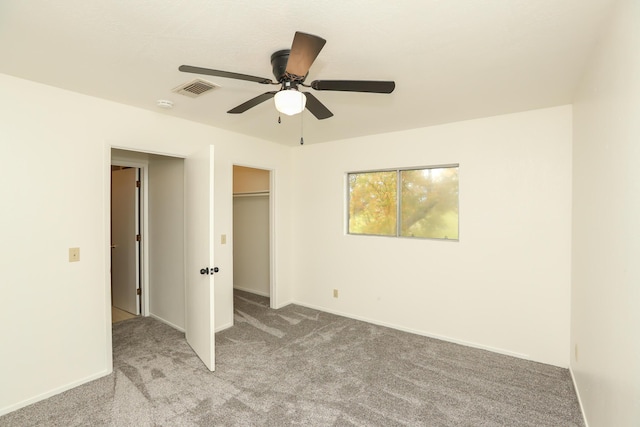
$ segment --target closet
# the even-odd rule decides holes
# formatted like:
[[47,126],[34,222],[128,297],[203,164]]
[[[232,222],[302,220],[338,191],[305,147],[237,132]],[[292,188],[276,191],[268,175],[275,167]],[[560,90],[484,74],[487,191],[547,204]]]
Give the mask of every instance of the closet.
[[268,297],[270,296],[270,171],[233,165],[233,263],[234,289],[245,291]]

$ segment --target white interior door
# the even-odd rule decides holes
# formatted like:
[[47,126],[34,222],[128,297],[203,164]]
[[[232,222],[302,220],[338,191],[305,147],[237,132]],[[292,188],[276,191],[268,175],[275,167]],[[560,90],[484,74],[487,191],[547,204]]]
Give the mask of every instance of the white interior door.
[[139,309],[137,290],[138,258],[138,243],[136,239],[137,232],[137,189],[136,185],[137,171],[134,167],[112,171],[111,232],[111,267],[112,289],[112,305],[120,309],[136,315],[140,314]]
[[186,322],[185,326],[186,340],[207,367],[213,372],[215,365],[214,307],[213,250],[213,172],[214,146],[209,146],[186,158],[185,163],[185,206],[186,238],[186,295],[185,299],[186,309]]

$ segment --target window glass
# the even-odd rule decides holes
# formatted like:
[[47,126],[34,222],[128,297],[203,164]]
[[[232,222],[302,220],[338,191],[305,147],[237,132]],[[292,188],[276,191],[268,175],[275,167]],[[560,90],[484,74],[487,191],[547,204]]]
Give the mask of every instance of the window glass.
[[431,168],[400,171],[401,181],[401,225],[400,235],[404,237],[414,237],[448,239],[458,239],[458,167],[448,167],[446,168]]
[[396,219],[397,213],[397,171],[380,171],[378,172],[352,173],[348,175],[349,185],[349,212],[348,233],[353,234],[368,234],[390,236],[395,236],[397,227]]

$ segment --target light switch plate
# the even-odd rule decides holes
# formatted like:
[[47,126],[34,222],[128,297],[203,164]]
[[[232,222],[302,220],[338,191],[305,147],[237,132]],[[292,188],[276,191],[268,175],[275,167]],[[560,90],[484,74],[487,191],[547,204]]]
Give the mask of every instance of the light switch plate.
[[69,262],[78,262],[80,259],[80,248],[69,248]]
[[226,234],[222,234],[221,237],[221,243],[222,245],[226,244],[227,238]]

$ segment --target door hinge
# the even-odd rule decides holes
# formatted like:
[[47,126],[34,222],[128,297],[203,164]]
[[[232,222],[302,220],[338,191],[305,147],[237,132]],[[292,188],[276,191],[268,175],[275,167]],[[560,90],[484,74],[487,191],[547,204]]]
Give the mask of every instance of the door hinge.
[[139,242],[141,241],[141,236],[142,235],[138,234],[136,236],[136,241]]
[[141,295],[141,288],[137,288],[136,293],[138,296]]
[[136,182],[136,187],[139,188],[141,187],[141,182],[142,181],[138,180]]

